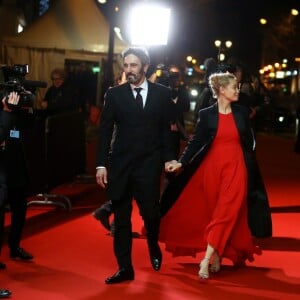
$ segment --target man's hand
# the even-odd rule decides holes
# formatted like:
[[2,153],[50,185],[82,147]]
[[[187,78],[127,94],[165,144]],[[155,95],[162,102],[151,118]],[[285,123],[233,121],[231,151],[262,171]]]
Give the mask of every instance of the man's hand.
[[169,172],[170,173],[178,171],[182,166],[182,163],[177,162],[176,160],[171,160],[173,161],[167,162],[165,164],[165,172]]
[[97,169],[96,176],[96,180],[97,184],[101,186],[103,188],[105,188],[107,184],[108,180],[107,182],[107,169],[105,167]]
[[8,106],[8,104],[12,105],[17,106],[19,101],[20,96],[15,92],[11,92],[8,96],[8,98],[6,102],[6,98],[5,96],[2,100],[3,106],[3,111],[6,111],[11,112],[11,110]]

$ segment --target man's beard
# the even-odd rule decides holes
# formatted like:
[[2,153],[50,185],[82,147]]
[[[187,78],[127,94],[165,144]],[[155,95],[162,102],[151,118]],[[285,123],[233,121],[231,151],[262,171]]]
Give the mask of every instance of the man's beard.
[[141,72],[140,72],[137,74],[132,73],[128,73],[126,76],[127,81],[132,84],[134,84],[139,81],[142,77],[144,73],[143,72],[142,70]]
[[128,82],[131,83],[137,82],[136,81],[137,79],[137,75],[130,73],[126,76]]

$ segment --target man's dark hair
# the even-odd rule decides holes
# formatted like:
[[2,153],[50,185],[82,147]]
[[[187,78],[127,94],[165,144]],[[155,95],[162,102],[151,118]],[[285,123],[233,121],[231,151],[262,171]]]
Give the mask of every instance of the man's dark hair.
[[121,56],[123,59],[130,54],[132,54],[138,57],[141,61],[143,66],[145,65],[149,65],[150,63],[150,59],[148,51],[145,48],[141,47],[129,47],[122,52]]

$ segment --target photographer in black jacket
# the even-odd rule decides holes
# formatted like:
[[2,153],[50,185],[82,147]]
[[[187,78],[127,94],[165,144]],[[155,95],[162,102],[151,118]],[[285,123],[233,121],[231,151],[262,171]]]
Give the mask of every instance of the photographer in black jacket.
[[[2,126],[1,133],[1,181],[6,182],[7,192],[7,201],[10,207],[11,213],[11,223],[8,240],[8,245],[10,249],[10,257],[14,259],[18,258],[22,260],[29,260],[33,259],[33,256],[20,247],[20,243],[23,229],[25,223],[27,207],[27,198],[26,189],[28,185],[28,177],[26,163],[24,155],[22,139],[23,139],[22,132],[33,118],[33,111],[32,107],[26,107],[20,106],[21,97],[15,92],[11,92],[8,97],[4,97],[1,104],[2,106],[0,110],[1,114],[1,122]],[[29,91],[27,95],[31,95]],[[3,221],[1,225],[3,227]],[[5,267],[4,263],[2,267]]]
[[[13,128],[14,118],[12,111],[7,105],[18,105],[19,97],[16,93],[11,93],[6,100],[4,97],[2,100],[2,109],[0,112],[0,251],[2,244],[3,240],[4,228],[4,223],[5,205],[7,198],[6,174],[5,169],[5,156],[4,152],[5,152],[6,141],[10,133]],[[0,289],[0,298],[5,298],[11,296],[11,291],[4,289]],[[0,263],[0,268],[3,269],[6,267],[4,263]]]

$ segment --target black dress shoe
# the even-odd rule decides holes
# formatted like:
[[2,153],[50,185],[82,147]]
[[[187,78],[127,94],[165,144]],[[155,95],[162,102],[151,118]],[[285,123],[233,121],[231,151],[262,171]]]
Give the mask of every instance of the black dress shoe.
[[158,244],[157,242],[156,244],[149,246],[149,252],[151,264],[153,268],[155,271],[159,271],[161,267],[162,259],[162,253]]
[[106,284],[114,284],[119,283],[130,280],[134,280],[134,272],[133,268],[120,268],[115,274],[110,277],[108,277],[105,281]]
[[93,217],[94,215],[95,219],[100,221],[100,222],[104,227],[106,229],[109,231],[111,230],[111,226],[109,222],[109,218],[112,213],[112,212],[109,211],[101,206],[101,207],[96,210],[93,213]]
[[12,293],[12,292],[6,289],[0,289],[0,298],[5,298],[9,297]]
[[6,269],[6,264],[1,262],[0,263],[0,269]]
[[29,260],[33,259],[33,257],[30,253],[26,252],[23,248],[16,248],[14,249],[10,249],[10,258],[20,258],[22,260]]

